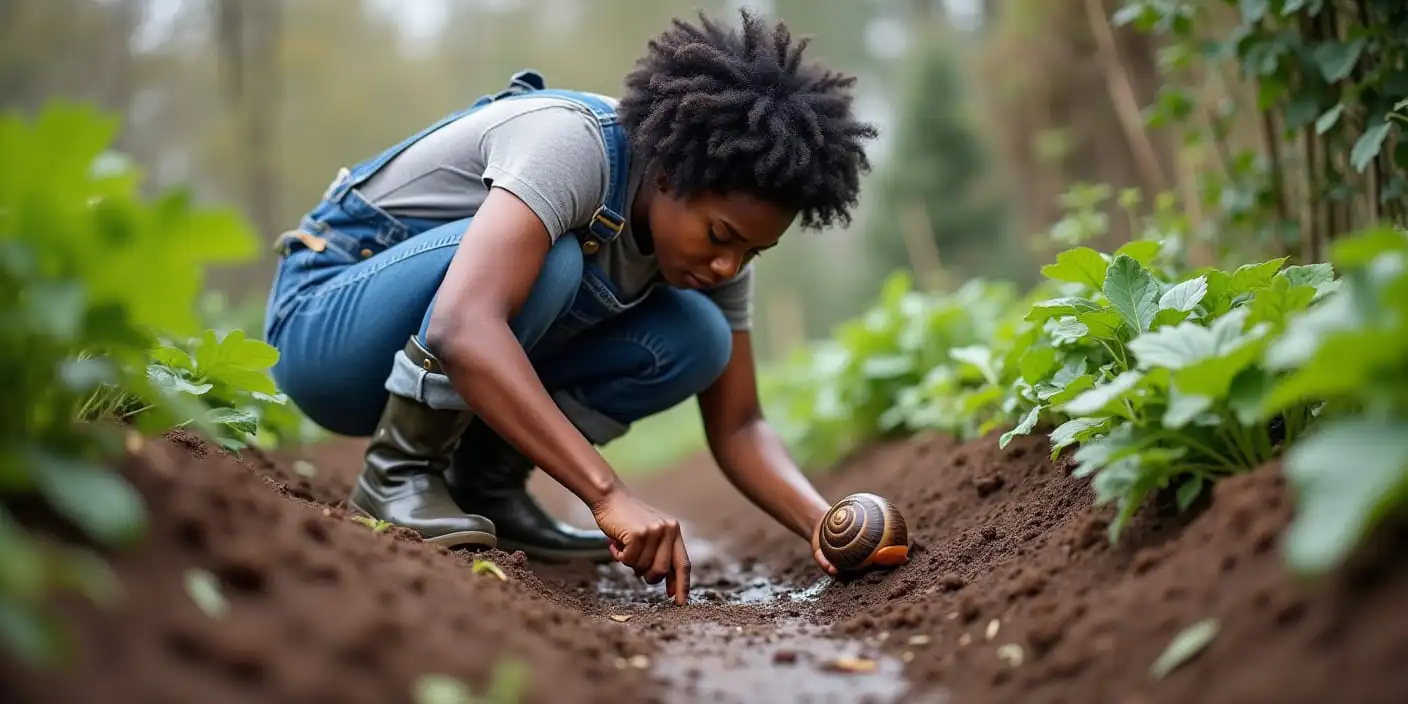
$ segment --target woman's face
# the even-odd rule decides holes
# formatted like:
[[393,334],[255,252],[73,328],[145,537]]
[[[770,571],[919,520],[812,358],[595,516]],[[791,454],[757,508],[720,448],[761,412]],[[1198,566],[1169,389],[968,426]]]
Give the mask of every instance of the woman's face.
[[774,204],[740,194],[701,194],[685,199],[676,198],[664,190],[655,190],[647,205],[647,218],[662,276],[673,287],[685,289],[704,289],[720,284],[737,275],[745,265],[761,252],[775,246],[796,215]]

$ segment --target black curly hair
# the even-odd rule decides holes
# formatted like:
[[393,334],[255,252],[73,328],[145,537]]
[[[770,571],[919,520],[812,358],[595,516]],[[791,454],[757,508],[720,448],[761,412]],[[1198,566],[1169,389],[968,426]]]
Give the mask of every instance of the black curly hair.
[[674,18],[673,27],[649,41],[647,52],[626,77],[618,113],[638,158],[645,159],[649,170],[659,169],[669,191],[680,198],[701,192],[743,192],[798,212],[802,227],[818,229],[838,221],[847,225],[858,194],[860,175],[871,168],[861,140],[878,135],[875,126],[857,121],[851,110],[853,99],[846,91],[856,79],[801,60],[809,38],[794,43],[786,23],[778,22],[770,29],[747,10],[742,10],[742,31],[724,29],[700,12],[699,26]]

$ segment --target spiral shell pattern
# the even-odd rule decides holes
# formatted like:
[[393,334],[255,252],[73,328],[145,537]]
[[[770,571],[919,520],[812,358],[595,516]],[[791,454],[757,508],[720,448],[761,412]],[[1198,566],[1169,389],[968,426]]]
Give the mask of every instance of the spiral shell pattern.
[[820,540],[822,553],[838,570],[847,571],[862,568],[877,548],[907,544],[907,528],[902,517],[885,499],[870,493],[858,493],[846,497],[832,506],[823,519]]

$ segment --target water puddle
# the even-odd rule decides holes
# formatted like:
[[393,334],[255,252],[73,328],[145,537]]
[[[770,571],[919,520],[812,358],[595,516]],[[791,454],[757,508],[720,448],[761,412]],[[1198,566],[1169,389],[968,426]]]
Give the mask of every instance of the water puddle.
[[715,623],[699,623],[682,626],[679,637],[673,640],[657,660],[652,672],[691,701],[806,702],[869,702],[880,704],[901,700],[937,704],[949,701],[942,692],[917,698],[909,692],[901,661],[872,651],[862,643],[825,638],[820,629],[798,620],[779,622],[762,634],[743,635],[741,628]]

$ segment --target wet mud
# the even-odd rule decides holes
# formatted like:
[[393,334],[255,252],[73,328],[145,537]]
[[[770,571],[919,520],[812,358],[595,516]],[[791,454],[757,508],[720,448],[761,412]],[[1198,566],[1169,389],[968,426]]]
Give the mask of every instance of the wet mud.
[[[806,544],[741,497],[703,456],[636,487],[648,500],[682,519],[694,569],[691,602],[680,608],[619,565],[545,565],[496,551],[472,556],[429,546],[399,528],[378,533],[350,518],[341,505],[359,468],[361,443],[341,441],[287,455],[231,457],[186,434],[148,442],[120,468],[147,497],[154,519],[150,541],[132,553],[112,555],[125,598],[111,610],[66,601],[61,612],[76,636],[76,662],[66,670],[37,671],[0,658],[0,682],[7,702],[415,702],[426,675],[449,675],[484,692],[507,661],[527,664],[526,702],[1408,702],[1408,529],[1391,525],[1346,570],[1315,584],[1294,580],[1281,568],[1278,540],[1294,505],[1275,464],[1224,482],[1193,515],[1151,505],[1113,546],[1104,537],[1110,511],[1093,507],[1088,483],[1070,477],[1064,460],[1049,461],[1043,438],[1023,438],[1001,451],[992,437],[962,445],[939,435],[874,445],[816,480],[827,497],[870,490],[898,503],[913,538],[910,565],[843,580],[828,578],[813,564]],[[1205,650],[1161,680],[1149,667],[1180,630],[1213,618],[1219,631]],[[534,476],[533,490],[559,517],[590,526],[584,506],[545,476]],[[210,574],[228,603],[218,616],[199,608],[186,585],[193,569]],[[473,568],[476,558],[492,560],[507,579]]]

